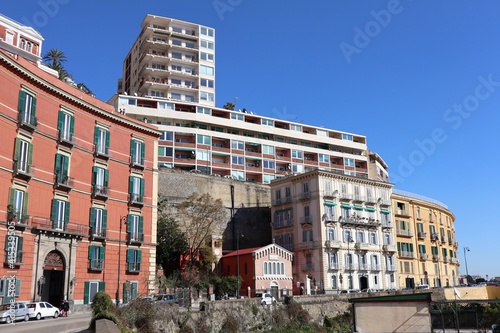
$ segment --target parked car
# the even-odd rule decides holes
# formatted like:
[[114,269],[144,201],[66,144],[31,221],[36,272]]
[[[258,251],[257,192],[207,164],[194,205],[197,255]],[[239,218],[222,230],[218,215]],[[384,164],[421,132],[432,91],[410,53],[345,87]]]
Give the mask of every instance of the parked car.
[[26,303],[20,302],[16,302],[12,304],[4,304],[0,306],[0,322],[9,323],[13,321],[22,320],[27,321],[29,320],[28,309]]
[[277,301],[274,296],[273,296],[269,293],[255,293],[254,298],[260,298],[260,304],[263,305],[267,305],[276,304],[277,302]]
[[154,303],[159,304],[173,304],[178,303],[178,302],[174,294],[159,294],[155,296],[154,297]]
[[340,290],[339,294],[340,292],[340,294],[351,293],[360,293],[361,291],[357,289],[349,289],[347,290]]
[[50,317],[57,318],[59,315],[59,308],[54,306],[51,304],[47,302],[33,302],[35,303],[31,303],[27,304],[29,317],[31,318],[35,318],[39,320],[46,317]]
[[427,284],[423,284],[416,286],[415,289],[419,290],[426,289],[430,289],[430,286]]
[[370,293],[374,292],[378,292],[381,290],[377,289],[371,288],[365,288],[367,289],[362,289],[361,292],[366,292]]

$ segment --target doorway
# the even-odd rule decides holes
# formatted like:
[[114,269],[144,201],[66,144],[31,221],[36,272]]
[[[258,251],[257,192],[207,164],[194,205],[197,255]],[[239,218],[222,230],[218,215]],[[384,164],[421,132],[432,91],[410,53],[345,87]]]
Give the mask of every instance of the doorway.
[[368,287],[368,278],[365,276],[361,276],[359,279],[360,290],[367,289]]
[[65,264],[62,254],[59,251],[55,250],[49,253],[44,260],[43,273],[44,287],[41,296],[41,301],[45,301],[50,303],[54,306],[58,307],[64,298]]

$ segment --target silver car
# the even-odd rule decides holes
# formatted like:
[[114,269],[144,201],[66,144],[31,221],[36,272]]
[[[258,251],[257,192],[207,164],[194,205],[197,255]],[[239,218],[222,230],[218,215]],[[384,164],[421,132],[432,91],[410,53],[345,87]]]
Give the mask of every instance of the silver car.
[[27,304],[22,302],[16,302],[12,304],[4,304],[0,306],[0,322],[9,323],[20,320],[28,321],[29,319]]

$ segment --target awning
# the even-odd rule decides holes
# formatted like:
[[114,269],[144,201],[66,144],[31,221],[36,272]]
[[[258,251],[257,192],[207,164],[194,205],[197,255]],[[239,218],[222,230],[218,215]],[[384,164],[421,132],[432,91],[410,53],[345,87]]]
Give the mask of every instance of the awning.
[[341,206],[345,208],[353,208],[353,206],[348,204],[342,204]]
[[367,211],[373,212],[377,210],[374,208],[368,207],[363,208]]
[[328,206],[336,206],[336,203],[332,202],[325,201],[324,204]]
[[354,209],[358,210],[362,210],[365,209],[361,206],[353,206]]
[[380,212],[383,213],[390,214],[391,213],[390,210],[381,209]]
[[246,142],[246,144],[253,146],[260,146],[260,144],[251,142]]
[[178,150],[190,151],[195,152],[196,150],[195,148],[183,147],[172,147],[173,149]]
[[249,156],[245,156],[246,159],[258,160],[262,160],[263,159],[259,157]]

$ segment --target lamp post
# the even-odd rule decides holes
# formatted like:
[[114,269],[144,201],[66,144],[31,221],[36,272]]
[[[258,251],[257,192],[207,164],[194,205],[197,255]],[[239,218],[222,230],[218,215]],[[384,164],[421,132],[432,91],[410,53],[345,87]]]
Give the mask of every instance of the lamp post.
[[240,283],[239,285],[240,276],[240,272],[239,253],[239,240],[244,237],[238,230],[237,233],[237,241],[236,239],[237,245],[237,283],[236,298],[239,299]]
[[348,289],[353,289],[352,272],[352,258],[350,254],[350,250],[349,246],[352,241],[353,243],[353,240],[350,234],[349,235],[347,241],[348,242],[347,247],[349,263],[349,274]]
[[121,264],[121,245],[122,225],[127,222],[127,216],[122,216],[120,217],[119,228],[119,234],[118,255],[118,273],[116,297],[116,305],[117,309],[119,307],[120,293],[120,284]]
[[464,256],[466,271],[466,277],[467,285],[469,285],[469,276],[467,262],[467,257],[466,255],[468,251],[469,253],[470,249],[468,247],[464,247]]

